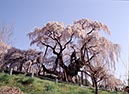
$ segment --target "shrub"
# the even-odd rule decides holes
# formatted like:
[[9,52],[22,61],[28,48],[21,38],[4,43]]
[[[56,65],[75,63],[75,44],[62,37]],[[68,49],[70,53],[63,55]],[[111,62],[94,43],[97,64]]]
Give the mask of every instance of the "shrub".
[[54,88],[54,86],[49,84],[45,84],[45,86],[44,86],[46,91],[52,91]]
[[32,78],[24,78],[26,77],[17,79],[18,82],[24,85],[29,85],[33,83],[34,81],[34,79]]
[[5,83],[6,84],[9,82],[10,76],[11,75],[5,74],[1,74],[0,79],[0,81]]

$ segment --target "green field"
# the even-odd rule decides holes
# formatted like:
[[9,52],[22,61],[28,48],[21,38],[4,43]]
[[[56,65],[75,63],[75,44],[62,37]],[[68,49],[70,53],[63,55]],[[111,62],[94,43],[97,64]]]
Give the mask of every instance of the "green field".
[[[3,86],[17,87],[18,88],[25,94],[94,94],[94,89],[86,87],[80,87],[76,85],[72,85],[63,83],[56,83],[51,81],[45,80],[40,79],[35,77],[34,78],[23,76],[25,75],[12,75],[12,76],[8,74],[0,73],[0,88],[1,90]],[[117,92],[105,91],[99,90],[99,94],[126,94],[122,92]]]

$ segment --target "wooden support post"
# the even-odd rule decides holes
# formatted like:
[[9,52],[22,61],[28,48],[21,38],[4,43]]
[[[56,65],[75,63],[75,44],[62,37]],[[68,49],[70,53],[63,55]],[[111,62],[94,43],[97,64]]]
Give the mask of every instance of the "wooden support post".
[[13,68],[11,68],[10,72],[10,76],[11,74],[12,76]]
[[32,70],[31,78],[35,77],[34,76],[34,72]]

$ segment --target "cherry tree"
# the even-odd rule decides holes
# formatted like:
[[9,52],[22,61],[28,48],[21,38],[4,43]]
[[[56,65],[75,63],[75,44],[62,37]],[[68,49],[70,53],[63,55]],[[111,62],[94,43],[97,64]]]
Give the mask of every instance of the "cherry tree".
[[[63,60],[63,53],[66,48],[70,43],[72,40],[74,33],[73,31],[72,33],[72,30],[70,26],[66,27],[64,27],[63,23],[55,22],[51,22],[47,23],[43,28],[37,28],[33,31],[35,32],[31,32],[28,34],[30,39],[33,41],[31,41],[31,45],[33,44],[37,44],[37,46],[42,47],[44,49],[45,49],[44,55],[44,59],[46,55],[48,51],[48,50],[52,52],[52,54],[56,56],[55,65],[54,67],[53,65],[53,72],[55,72],[57,68],[58,65],[62,67],[63,69],[66,80],[67,81],[68,81],[67,74],[67,67]],[[45,68],[44,65],[43,67]]]
[[106,78],[102,79],[102,80],[99,84],[104,87],[106,88],[104,89],[116,90],[116,91],[122,87],[123,89],[124,85],[121,80],[115,77],[112,73],[108,73]]
[[104,32],[109,35],[110,35],[110,31],[108,27],[104,24],[96,21],[92,21],[88,19],[80,19],[82,20],[75,21],[73,25],[64,26],[63,23],[57,22],[49,22],[44,26],[41,28],[36,28],[32,33],[31,31],[28,35],[31,41],[31,45],[35,44],[44,50],[44,59],[48,57],[55,56],[56,58],[53,65],[53,69],[52,71],[48,70],[43,64],[43,68],[49,72],[54,73],[57,69],[58,66],[62,68],[64,72],[65,80],[68,81],[68,76],[74,77],[73,76],[77,75],[77,74],[84,65],[86,67],[84,71],[87,75],[91,77],[93,83],[93,87],[94,85],[96,89],[96,94],[98,94],[98,87],[97,87],[99,80],[103,79],[106,74],[106,69],[108,68],[112,69],[115,64],[115,62],[119,59],[120,53],[120,48],[118,44],[115,44],[108,40],[106,37],[102,36],[100,32]]
[[42,52],[40,52],[36,50],[28,49],[30,50],[21,50],[14,47],[12,47],[6,51],[8,52],[3,55],[2,63],[3,61],[2,66],[2,70],[6,70],[10,71],[12,67],[15,71],[25,72],[26,73],[30,73],[31,71],[32,66],[35,65],[36,65],[39,71],[40,72],[41,72],[40,69],[41,71],[42,57]]
[[[82,19],[80,20],[75,22],[74,25],[75,30],[78,30],[76,31],[81,32],[80,35],[80,39],[79,37],[78,43],[75,47],[80,50],[80,57],[82,62],[84,63],[85,67],[85,72],[89,77],[90,75],[94,88],[95,86],[96,90],[95,94],[98,94],[98,90],[97,83],[103,79],[107,76],[106,70],[110,68],[110,69],[114,67],[112,66],[115,66],[115,62],[118,61],[120,54],[120,46],[117,44],[115,44],[110,41],[106,38],[101,35],[100,36],[100,31],[103,31],[110,35],[110,32],[107,26],[99,22],[95,21],[91,21],[87,19]],[[78,45],[79,43],[79,47]]]

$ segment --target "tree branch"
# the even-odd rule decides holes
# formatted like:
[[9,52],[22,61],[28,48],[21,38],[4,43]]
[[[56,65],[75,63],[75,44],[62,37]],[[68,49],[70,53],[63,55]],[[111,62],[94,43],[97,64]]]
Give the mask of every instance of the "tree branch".
[[[58,54],[55,50],[55,46],[53,47],[49,45],[44,43],[41,41],[40,42],[41,44],[47,47],[50,47],[53,51],[54,54]],[[55,45],[56,45],[56,44],[55,43]]]
[[44,58],[45,58],[48,48],[48,46],[47,46],[44,54]]
[[84,70],[80,71],[83,72],[89,76],[91,77],[91,75],[85,71]]
[[92,30],[86,34],[88,35],[94,31],[96,29],[92,28]]
[[73,33],[70,38],[68,42],[67,41],[62,50],[64,50],[66,48],[67,44],[69,44],[72,40],[74,33]]
[[59,46],[60,47],[60,51],[62,51],[62,46],[60,42],[59,41],[59,40],[61,36],[57,37],[56,39],[55,34],[56,33],[53,34],[54,36],[55,37],[49,36],[53,41],[54,39]]

